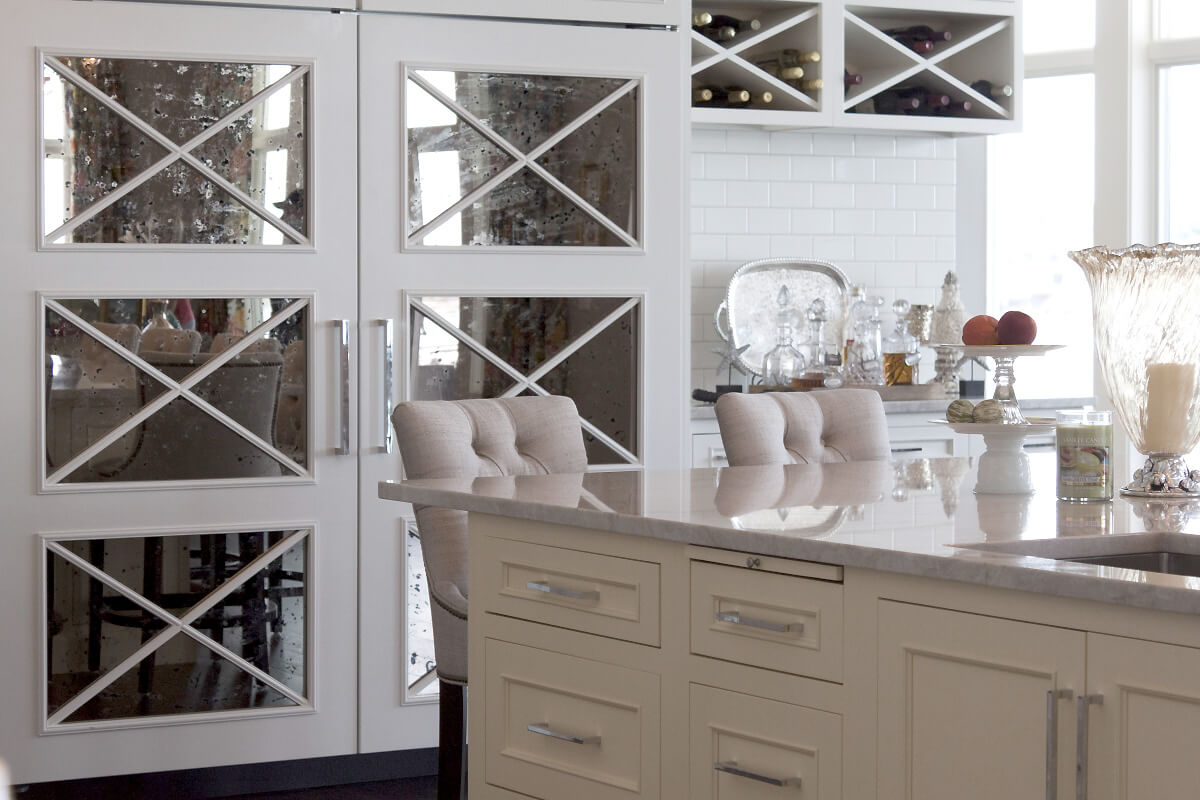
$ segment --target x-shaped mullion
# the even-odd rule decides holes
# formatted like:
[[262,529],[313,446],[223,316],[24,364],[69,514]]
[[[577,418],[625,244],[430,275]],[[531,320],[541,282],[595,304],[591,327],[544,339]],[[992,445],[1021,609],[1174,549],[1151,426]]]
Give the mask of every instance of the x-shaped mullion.
[[129,418],[84,449],[47,477],[47,483],[58,483],[91,458],[108,447],[166,405],[180,396],[299,475],[303,475],[306,469],[243,425],[190,391],[222,366],[251,345],[253,341],[279,326],[307,304],[307,299],[296,300],[253,329],[235,345],[216,355],[181,380],[176,381],[138,355],[130,352],[86,321],[56,301],[47,298],[46,306],[54,311],[123,359],[165,386],[165,391]]
[[[536,382],[549,373],[552,369],[609,326],[640,301],[636,298],[632,298],[584,332],[574,341],[527,376],[522,374],[501,357],[419,300],[411,297],[410,302],[421,314],[465,345],[479,356],[499,368],[517,383],[499,396],[503,398],[514,397],[527,389],[542,396],[550,396],[550,392]],[[580,416],[580,425],[630,463],[639,463],[636,455],[618,443],[588,420]]]
[[445,94],[416,71],[411,69],[407,77],[449,108],[464,121],[515,159],[514,163],[508,166],[412,233],[411,238],[420,241],[444,222],[515,174],[524,167],[528,167],[628,245],[636,248],[639,242],[618,225],[539,164],[537,160],[569,135],[637,87],[638,80],[630,80],[551,136],[528,153],[523,152],[485,124],[466,108]]
[[167,150],[167,154],[132,179],[79,213],[46,236],[47,240],[52,242],[83,224],[159,173],[176,160],[182,160],[219,186],[295,242],[301,244],[307,243],[308,239],[195,157],[190,151],[227,128],[229,124],[282,88],[291,84],[308,73],[308,66],[299,66],[280,79],[260,90],[245,102],[226,114],[211,126],[182,144],[177,144],[56,59],[47,57],[44,63]]
[[139,648],[84,688],[47,719],[47,725],[55,725],[63,721],[147,656],[161,647],[177,633],[181,632],[224,657],[300,705],[307,705],[307,699],[218,642],[192,628],[191,624],[282,554],[308,537],[305,531],[292,534],[269,548],[208,594],[184,614],[178,617],[56,542],[47,542],[47,549],[63,558],[88,575],[106,585],[166,623],[166,627],[144,643]]

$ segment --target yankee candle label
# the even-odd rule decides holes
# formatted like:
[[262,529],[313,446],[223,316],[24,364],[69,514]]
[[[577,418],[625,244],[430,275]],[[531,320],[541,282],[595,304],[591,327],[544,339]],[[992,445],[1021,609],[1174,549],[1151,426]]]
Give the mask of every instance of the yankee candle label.
[[1057,430],[1059,496],[1106,497],[1110,478],[1111,456],[1111,426],[1085,426],[1059,426]]

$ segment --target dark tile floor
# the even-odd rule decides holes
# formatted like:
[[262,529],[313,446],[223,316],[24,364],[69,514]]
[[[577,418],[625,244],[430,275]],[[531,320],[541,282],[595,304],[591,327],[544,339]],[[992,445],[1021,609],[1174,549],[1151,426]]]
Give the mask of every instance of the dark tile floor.
[[292,791],[246,795],[240,795],[245,800],[375,800],[379,798],[389,798],[389,800],[433,800],[436,795],[436,776],[401,780],[370,782],[327,787],[298,791]]

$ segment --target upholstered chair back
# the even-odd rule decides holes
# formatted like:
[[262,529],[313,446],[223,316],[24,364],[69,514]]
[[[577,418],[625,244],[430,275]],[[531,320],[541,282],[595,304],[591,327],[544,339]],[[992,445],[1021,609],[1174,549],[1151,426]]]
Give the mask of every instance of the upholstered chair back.
[[768,392],[753,394],[731,393],[720,396],[716,406],[716,414],[725,451],[731,466],[885,460],[890,457],[887,429],[881,399],[877,392],[865,389],[844,388],[809,392]]
[[[587,462],[577,408],[570,398],[554,396],[452,401],[412,401],[398,404],[391,414],[406,479],[449,478],[584,472]],[[467,682],[467,521],[465,512],[415,505],[430,597],[438,678],[453,683]]]

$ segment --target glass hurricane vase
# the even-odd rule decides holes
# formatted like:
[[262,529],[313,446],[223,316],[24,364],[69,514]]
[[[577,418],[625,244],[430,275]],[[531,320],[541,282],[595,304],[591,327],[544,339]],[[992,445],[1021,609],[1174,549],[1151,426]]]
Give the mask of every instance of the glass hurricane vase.
[[1122,494],[1138,496],[1200,498],[1200,470],[1189,471],[1182,458],[1200,444],[1200,324],[1200,245],[1161,244],[1154,246],[1135,245],[1118,251],[1099,246],[1069,254],[1082,268],[1091,287],[1096,350],[1104,381],[1118,417],[1136,449],[1148,458],[1145,465],[1134,473],[1134,480],[1122,489]]

